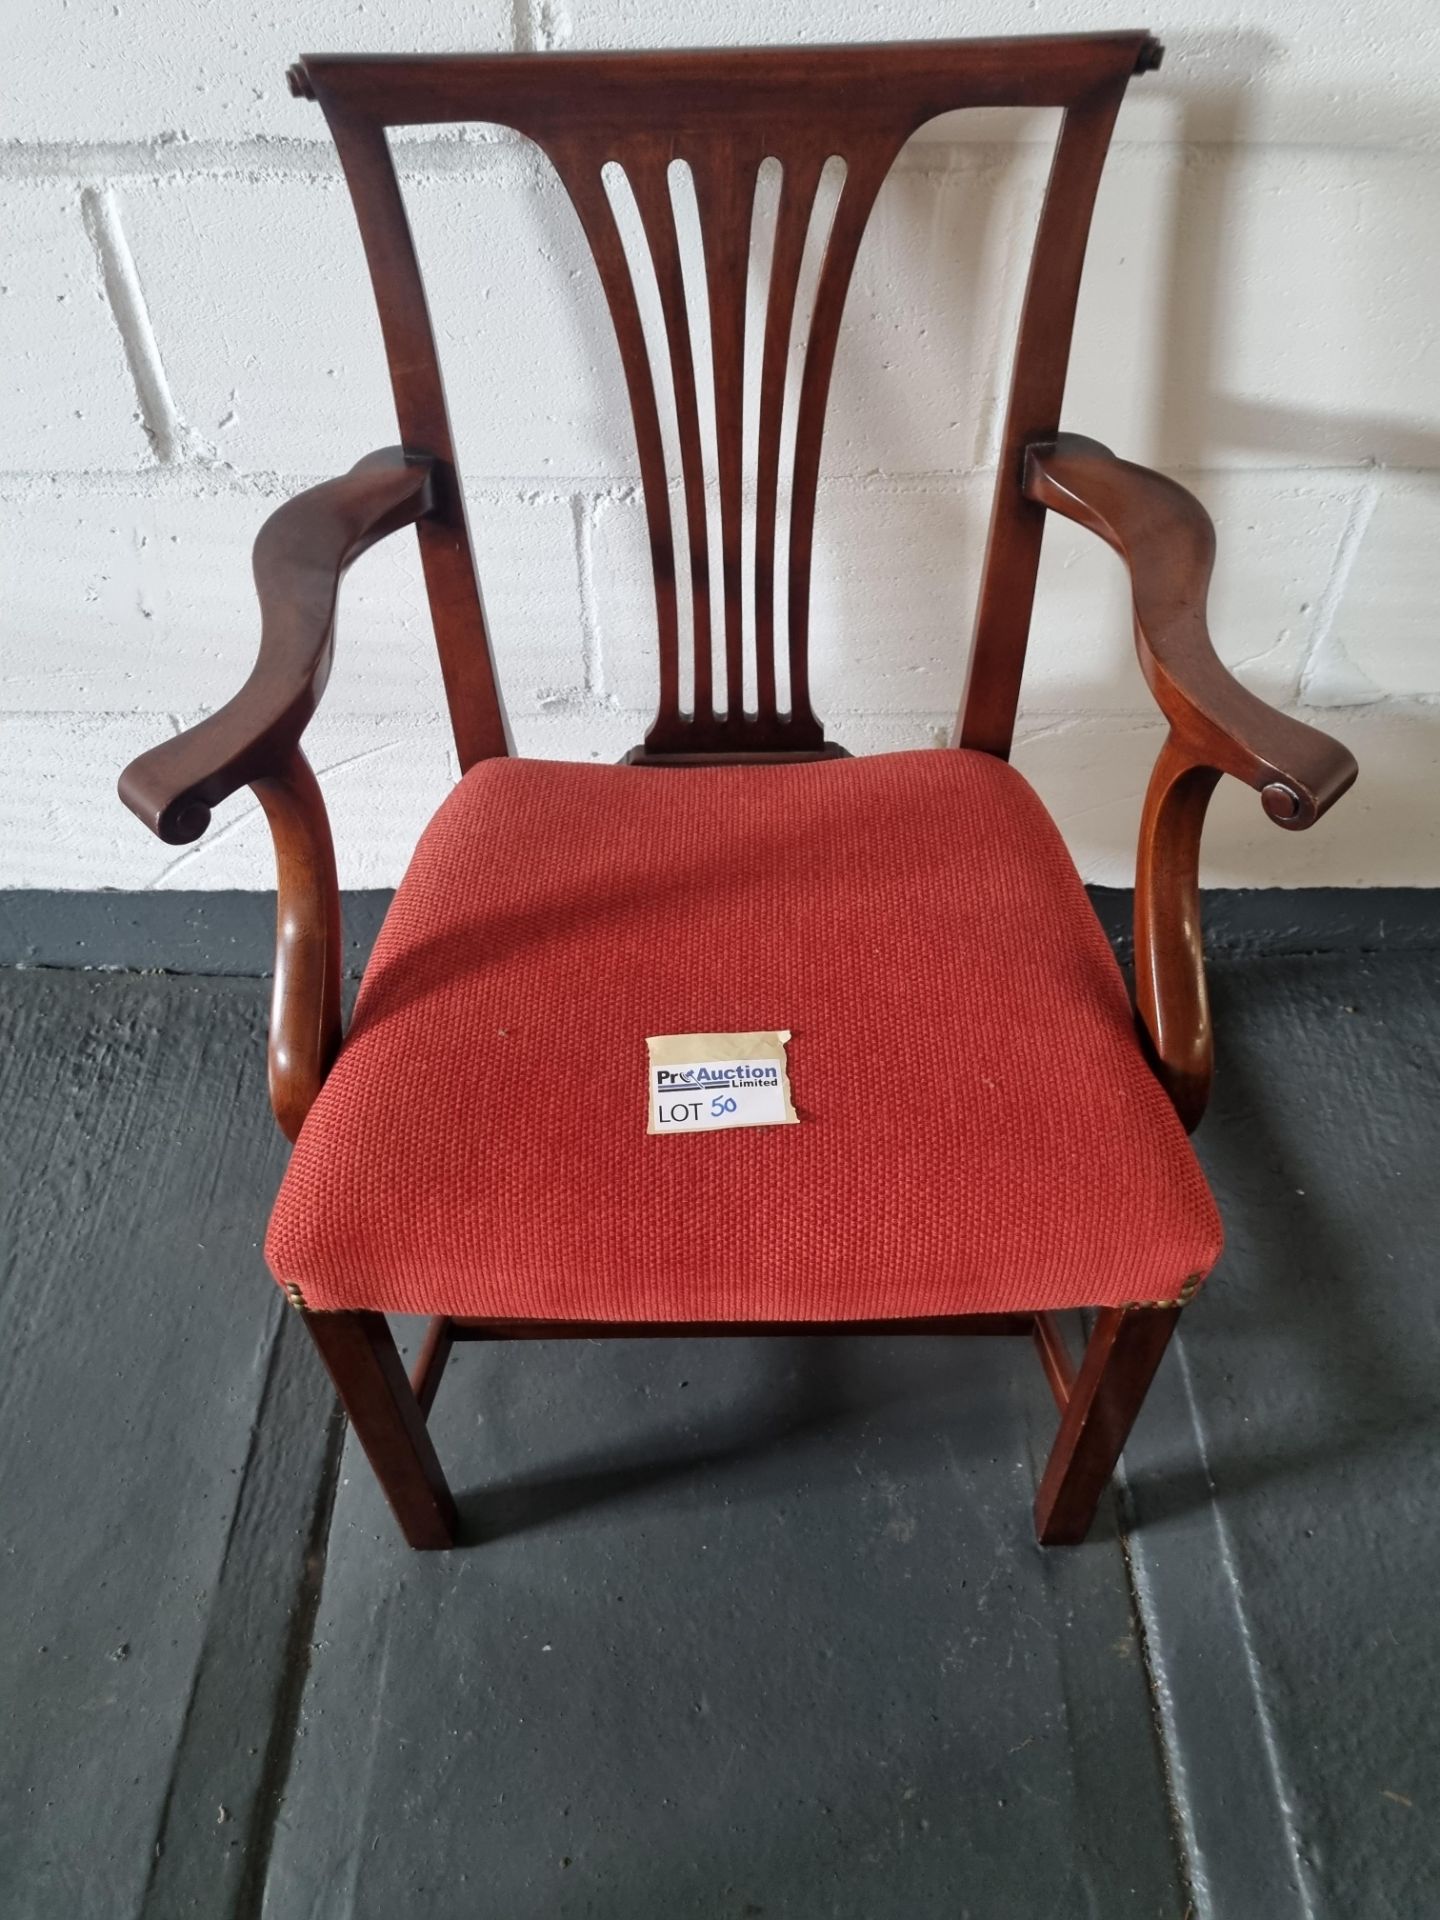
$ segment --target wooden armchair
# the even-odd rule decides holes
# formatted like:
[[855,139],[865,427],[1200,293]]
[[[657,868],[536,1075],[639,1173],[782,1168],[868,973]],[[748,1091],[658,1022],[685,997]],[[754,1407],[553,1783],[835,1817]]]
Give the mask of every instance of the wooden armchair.
[[[268,813],[278,856],[278,944],[269,1058],[273,1109],[295,1149],[270,1229],[268,1259],[312,1335],[410,1544],[450,1545],[456,1512],[425,1424],[453,1340],[768,1330],[1002,1331],[1033,1336],[1062,1417],[1035,1509],[1042,1542],[1081,1540],[1178,1317],[1219,1254],[1219,1221],[1185,1134],[1204,1110],[1212,1063],[1196,888],[1200,826],[1220,773],[1246,781],[1281,827],[1308,828],[1354,780],[1348,751],[1246,693],[1217,660],[1204,623],[1212,527],[1188,492],[1058,427],[1092,201],[1127,80],[1161,58],[1144,32],[753,52],[419,58],[309,56],[291,71],[295,93],[319,100],[337,142],[372,272],[403,441],[281,508],[258,538],[261,650],[250,680],[214,717],[135,760],[119,782],[124,802],[166,842],[197,839],[218,803],[248,783]],[[512,758],[470,548],[434,339],[385,129],[462,119],[514,128],[549,156],[576,207],[607,294],[633,412],[654,566],[659,649],[659,711],[644,743],[618,768]],[[1021,317],[967,687],[952,750],[851,759],[826,739],[807,690],[810,561],[826,396],[850,273],[879,185],[910,134],[940,112],[995,103],[1064,109]],[[462,779],[429,826],[386,922],[342,1042],[336,876],[325,809],[300,743],[329,673],[340,576],[371,543],[410,523],[418,533]],[[1134,1009],[1054,826],[1008,761],[1046,511],[1088,524],[1129,563],[1140,664],[1170,727],[1145,803],[1139,850]],[[644,1040],[653,1034],[789,1028],[797,1124],[657,1139],[646,1132]],[[721,538],[710,554],[696,361],[668,169],[679,159],[693,174],[708,291]],[[763,322],[752,564],[744,537],[745,302],[757,171],[768,155],[784,169]],[[819,268],[795,412],[787,528],[780,529],[782,420],[801,269],[822,167],[837,154],[847,169]],[[613,162],[629,179],[655,276],[667,347],[650,342],[603,171]],[[673,387],[690,567],[678,577],[657,391]],[[413,1380],[407,1379],[384,1314],[432,1316]],[[1056,1315],[1097,1310],[1079,1367],[1068,1357]],[[711,557],[722,585],[723,631],[711,638]],[[775,595],[777,537],[789,543],[785,605]],[[682,659],[681,590],[694,644]]]

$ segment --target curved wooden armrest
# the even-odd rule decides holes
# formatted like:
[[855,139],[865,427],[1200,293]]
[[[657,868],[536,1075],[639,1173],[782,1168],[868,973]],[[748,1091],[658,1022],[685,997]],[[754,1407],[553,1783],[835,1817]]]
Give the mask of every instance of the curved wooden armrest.
[[293,1141],[325,1078],[341,1039],[339,894],[332,842],[323,797],[299,743],[324,689],[331,666],[339,583],[349,565],[381,537],[424,516],[431,506],[432,463],[391,448],[365,457],[347,474],[297,496],[267,519],[254,548],[254,574],[263,613],[257,662],[237,695],[211,717],[135,759],[119,778],[121,800],[162,840],[183,845],[204,833],[215,805],[248,783],[267,814],[277,859],[277,950],[268,1048],[269,1096],[282,1131]]
[[1026,496],[1092,529],[1124,558],[1131,572],[1137,645],[1142,669],[1179,747],[1194,763],[1232,774],[1260,792],[1266,813],[1292,831],[1312,825],[1353,783],[1358,768],[1349,750],[1332,738],[1268,706],[1235,680],[1213,649],[1206,620],[1206,600],[1214,556],[1214,530],[1205,510],[1189,491],[1163,476],[1117,457],[1100,443],[1068,433],[1026,450]]
[[1122,556],[1130,569],[1137,650],[1145,676],[1171,727],[1147,789],[1139,840],[1135,902],[1136,1004],[1156,1068],[1186,1125],[1193,1128],[1205,1110],[1213,1071],[1213,1040],[1204,970],[1199,901],[1199,848],[1208,801],[1221,773],[1230,773],[1258,790],[1269,818],[1291,830],[1308,828],[1352,785],[1358,769],[1344,745],[1263,703],[1234,679],[1216,654],[1207,628],[1206,601],[1214,556],[1214,528],[1200,503],[1176,482],[1119,458],[1101,444],[1077,434],[1027,448],[1024,486],[1027,497],[1092,529]]
[[253,569],[262,615],[259,652],[249,677],[231,700],[199,724],[140,755],[120,775],[119,797],[163,841],[181,845],[199,838],[209,825],[212,808],[244,785],[284,770],[315,710],[331,669],[338,586],[349,565],[382,537],[423,517],[430,510],[433,462],[408,459],[400,448],[370,453],[344,476],[318,485],[284,504],[265,522],[254,546]]

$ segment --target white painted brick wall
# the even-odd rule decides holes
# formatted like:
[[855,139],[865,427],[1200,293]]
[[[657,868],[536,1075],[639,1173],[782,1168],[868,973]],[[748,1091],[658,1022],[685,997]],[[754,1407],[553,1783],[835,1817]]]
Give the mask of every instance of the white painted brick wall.
[[[796,41],[1076,29],[1120,20],[1093,0],[994,0],[983,16],[944,0],[448,0],[408,11],[340,0],[196,8],[186,0],[135,0],[123,7],[27,7],[10,25],[0,184],[0,345],[6,373],[0,500],[5,585],[0,660],[0,886],[268,886],[269,846],[257,809],[237,798],[193,849],[161,848],[113,800],[114,775],[127,757],[225,698],[248,665],[256,635],[247,557],[256,527],[279,499],[395,437],[379,337],[354,227],[318,109],[287,94],[284,67],[306,48],[486,49]],[[1222,545],[1213,606],[1217,645],[1248,686],[1345,737],[1362,759],[1362,785],[1311,834],[1278,834],[1247,793],[1221,788],[1207,844],[1206,879],[1217,884],[1440,884],[1440,548],[1435,517],[1440,446],[1440,155],[1434,143],[1440,24],[1423,0],[1393,0],[1357,25],[1347,0],[1183,0],[1150,23],[1168,44],[1164,70],[1133,85],[1100,201],[1080,317],[1066,423],[1185,477],[1215,514]],[[484,130],[441,129],[396,140],[444,353],[484,588],[522,751],[613,760],[640,736],[654,695],[653,604],[619,360],[574,213],[536,155]],[[939,740],[959,696],[1010,340],[1054,116],[988,113],[946,117],[915,140],[882,195],[859,261],[837,364],[819,509],[814,606],[815,696],[835,735],[860,752]],[[1162,731],[1134,661],[1122,569],[1092,538],[1057,521],[1047,543],[1017,758],[1057,816],[1087,877],[1128,882],[1141,792]],[[345,884],[391,884],[454,772],[413,542],[400,538],[361,561],[346,588],[337,674],[309,740],[333,810]]]

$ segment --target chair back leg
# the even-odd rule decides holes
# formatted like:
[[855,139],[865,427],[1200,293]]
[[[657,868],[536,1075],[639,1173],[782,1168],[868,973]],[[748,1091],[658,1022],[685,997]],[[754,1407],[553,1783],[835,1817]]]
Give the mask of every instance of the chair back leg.
[[1100,1311],[1063,1412],[1058,1434],[1044,1472],[1034,1509],[1037,1537],[1042,1545],[1079,1544],[1087,1535],[1099,1503],[1179,1317],[1180,1307],[1125,1307]]
[[457,1523],[455,1505],[417,1400],[385,1317],[377,1312],[303,1313],[304,1321],[408,1544],[415,1549],[442,1549],[454,1545]]

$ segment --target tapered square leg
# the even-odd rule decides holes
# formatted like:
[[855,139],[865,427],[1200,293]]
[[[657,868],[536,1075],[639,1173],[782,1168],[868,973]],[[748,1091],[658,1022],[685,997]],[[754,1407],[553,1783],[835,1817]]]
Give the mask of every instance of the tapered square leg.
[[417,1549],[442,1549],[454,1545],[457,1523],[456,1509],[420,1408],[384,1315],[372,1312],[305,1313],[304,1320],[408,1544]]
[[1097,1319],[1061,1419],[1060,1428],[1043,1476],[1034,1510],[1037,1535],[1042,1545],[1078,1544],[1086,1538],[1097,1508],[1178,1319],[1179,1307],[1103,1309]]

